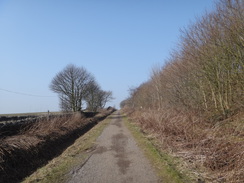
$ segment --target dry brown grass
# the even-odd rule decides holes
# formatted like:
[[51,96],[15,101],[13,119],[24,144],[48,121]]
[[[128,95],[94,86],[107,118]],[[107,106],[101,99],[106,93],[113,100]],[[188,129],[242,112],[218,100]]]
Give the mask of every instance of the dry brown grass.
[[58,155],[66,148],[73,143],[76,138],[83,134],[97,123],[100,119],[104,118],[108,115],[114,111],[112,110],[104,110],[99,113],[95,116],[91,118],[85,118],[81,113],[77,113],[72,116],[63,116],[50,119],[41,120],[30,126],[26,128],[18,135],[10,136],[0,140],[0,182],[18,182],[27,175],[31,173],[35,169],[44,164],[49,160]]
[[187,168],[194,169],[194,173],[199,175],[196,177],[202,177],[207,182],[231,182],[239,183],[244,182],[244,170],[243,166],[244,162],[244,120],[243,115],[236,115],[224,121],[220,121],[215,124],[205,121],[195,114],[170,110],[169,108],[162,111],[142,111],[144,110],[130,112],[130,119],[140,125],[143,132],[148,134],[151,137],[158,139],[160,148],[165,149],[172,154],[185,160]]

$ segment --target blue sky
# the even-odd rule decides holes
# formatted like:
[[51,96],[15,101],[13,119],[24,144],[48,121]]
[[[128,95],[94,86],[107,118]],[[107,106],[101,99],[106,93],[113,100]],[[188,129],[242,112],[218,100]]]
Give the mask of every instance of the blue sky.
[[[179,40],[180,30],[186,27],[198,17],[202,16],[207,11],[211,11],[214,7],[214,0],[92,0],[0,0],[0,114],[9,113],[14,113],[52,111],[59,111],[58,95],[49,90],[49,85],[53,77],[67,65],[71,63],[85,68],[94,75],[103,90],[112,90],[115,100],[108,104],[119,108],[119,103],[128,96],[128,89],[139,85],[148,79],[152,68],[158,65],[162,65],[176,46]],[[36,96],[23,95],[30,94]]]

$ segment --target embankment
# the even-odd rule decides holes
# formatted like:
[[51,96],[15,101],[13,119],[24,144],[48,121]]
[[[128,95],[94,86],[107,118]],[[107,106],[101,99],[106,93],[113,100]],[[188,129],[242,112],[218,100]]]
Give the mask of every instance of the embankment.
[[27,128],[19,134],[7,137],[0,139],[1,142],[0,147],[0,182],[7,182],[11,183],[18,182],[33,172],[39,167],[47,163],[48,161],[57,156],[65,149],[73,143],[77,138],[85,133],[94,126],[100,121],[104,119],[115,110],[113,108],[109,108],[93,115],[91,113],[87,114],[81,113],[77,113],[71,116],[61,116],[51,119],[43,119],[39,121]]

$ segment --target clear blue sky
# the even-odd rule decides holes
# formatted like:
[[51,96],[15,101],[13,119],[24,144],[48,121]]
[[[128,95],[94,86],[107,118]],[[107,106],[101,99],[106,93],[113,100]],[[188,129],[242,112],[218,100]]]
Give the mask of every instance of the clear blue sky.
[[[137,86],[148,79],[152,68],[156,65],[162,65],[178,42],[180,34],[180,29],[186,27],[198,17],[202,16],[205,12],[213,9],[215,0],[64,0],[0,0],[0,114],[7,113],[37,112],[46,111],[59,111],[58,95],[49,90],[49,85],[53,77],[68,64],[72,63],[78,66],[83,66],[94,75],[103,90],[111,90],[115,98],[109,105],[119,107],[119,103],[127,97],[129,88]],[[22,95],[29,94],[38,96]]]

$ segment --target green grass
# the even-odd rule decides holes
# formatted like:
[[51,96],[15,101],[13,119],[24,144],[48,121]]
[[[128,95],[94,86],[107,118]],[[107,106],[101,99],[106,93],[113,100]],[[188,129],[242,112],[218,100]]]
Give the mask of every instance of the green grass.
[[85,134],[76,140],[74,144],[65,150],[59,157],[55,158],[51,161],[45,166],[39,169],[31,175],[25,179],[22,183],[59,183],[66,182],[69,178],[69,172],[76,168],[78,166],[84,163],[87,158],[89,157],[90,153],[95,145],[96,140],[102,132],[105,127],[110,123],[110,117],[108,117],[108,118],[103,121],[102,121]]
[[131,132],[132,133],[141,149],[143,149],[144,152],[147,157],[151,162],[156,169],[159,176],[164,183],[187,183],[191,182],[189,178],[185,175],[181,173],[177,170],[176,165],[177,164],[179,160],[178,159],[171,156],[166,153],[161,151],[155,146],[156,140],[148,139],[141,131],[139,127],[132,123],[126,118],[128,117],[124,117],[123,119],[127,127]]

